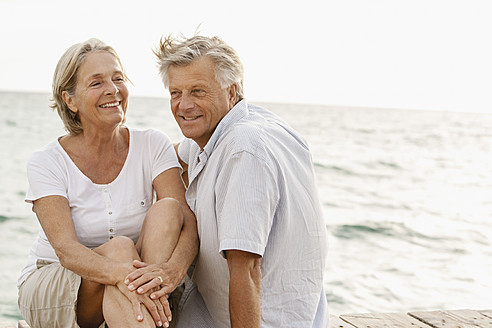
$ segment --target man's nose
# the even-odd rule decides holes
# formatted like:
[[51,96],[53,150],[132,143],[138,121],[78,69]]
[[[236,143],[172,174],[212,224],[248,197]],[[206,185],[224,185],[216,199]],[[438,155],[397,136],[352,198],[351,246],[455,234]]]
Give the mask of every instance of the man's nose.
[[189,109],[193,107],[194,105],[193,97],[188,93],[187,92],[183,92],[183,93],[180,100],[179,107],[181,109]]

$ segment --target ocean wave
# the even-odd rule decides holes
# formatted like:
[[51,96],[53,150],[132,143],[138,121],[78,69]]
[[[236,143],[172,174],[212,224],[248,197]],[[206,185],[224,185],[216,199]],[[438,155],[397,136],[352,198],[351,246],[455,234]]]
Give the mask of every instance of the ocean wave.
[[11,218],[6,216],[0,215],[0,223],[2,223],[11,219],[13,218]]

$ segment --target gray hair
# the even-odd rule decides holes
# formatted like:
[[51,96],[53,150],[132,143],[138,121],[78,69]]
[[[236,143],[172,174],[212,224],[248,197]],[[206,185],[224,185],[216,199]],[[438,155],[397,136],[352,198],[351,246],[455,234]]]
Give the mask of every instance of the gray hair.
[[242,63],[238,55],[234,49],[217,36],[208,37],[196,35],[187,39],[183,37],[179,39],[171,36],[161,38],[159,46],[154,52],[157,57],[157,64],[161,78],[166,88],[169,88],[169,77],[168,73],[171,66],[186,66],[202,56],[206,56],[212,59],[215,64],[215,78],[222,88],[230,87],[233,84],[237,84],[237,88],[236,97],[238,102],[244,98],[244,91],[243,87],[244,71]]
[[118,62],[122,70],[125,80],[127,80],[126,74],[119,57],[114,49],[100,40],[95,38],[88,39],[90,40],[75,44],[66,50],[57,63],[53,77],[52,88],[52,95],[50,107],[56,109],[65,127],[66,131],[73,135],[77,135],[83,131],[82,125],[77,113],[72,112],[61,96],[65,90],[70,96],[74,96],[77,83],[78,73],[80,67],[89,53],[94,52],[106,52],[114,56]]

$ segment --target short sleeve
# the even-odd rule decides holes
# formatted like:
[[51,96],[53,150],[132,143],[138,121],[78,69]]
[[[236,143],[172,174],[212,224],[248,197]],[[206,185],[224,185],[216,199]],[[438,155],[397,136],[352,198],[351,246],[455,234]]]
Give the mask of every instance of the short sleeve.
[[31,156],[28,162],[27,169],[27,176],[29,185],[25,200],[26,202],[31,203],[36,200],[44,197],[57,195],[67,198],[66,173],[63,169],[63,162],[59,160],[51,153],[47,151],[38,151]]
[[152,180],[154,180],[158,175],[167,170],[174,167],[177,167],[181,169],[181,167],[178,161],[176,153],[172,144],[168,136],[163,133],[156,130],[150,130],[150,157],[152,161],[151,165],[152,169]]
[[189,164],[190,160],[189,160],[191,149],[192,141],[193,140],[186,138],[182,140],[182,141],[179,145],[178,149],[178,153],[179,157],[184,163]]
[[224,250],[238,250],[250,252],[263,256],[272,226],[279,197],[276,178],[271,168],[262,160],[243,150],[226,160],[220,173],[216,185],[218,230],[220,246],[220,252],[224,255]]

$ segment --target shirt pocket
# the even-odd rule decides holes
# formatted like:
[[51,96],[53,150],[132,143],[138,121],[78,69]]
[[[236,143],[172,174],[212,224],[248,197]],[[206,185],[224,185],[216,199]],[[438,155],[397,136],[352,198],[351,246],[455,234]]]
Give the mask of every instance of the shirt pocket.
[[147,212],[152,204],[152,198],[144,196],[136,199],[134,198],[123,208],[123,212],[117,225],[117,234],[126,236],[132,239],[136,243],[140,234],[143,223]]
[[140,198],[131,200],[125,208],[125,214],[129,215],[130,214],[146,213],[152,204],[152,197],[146,196]]

